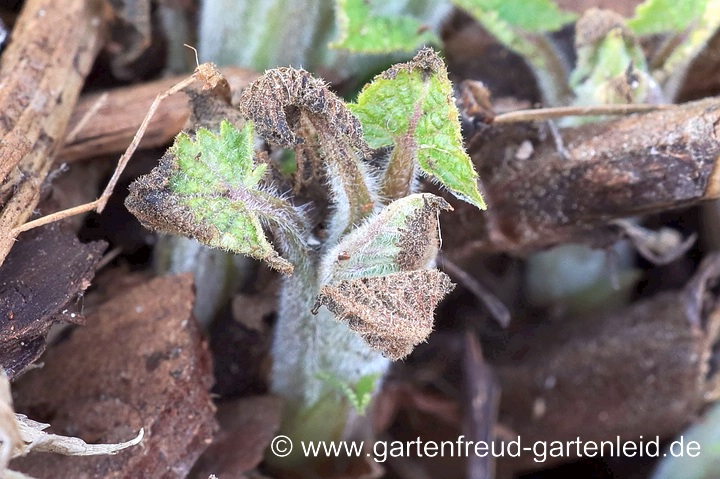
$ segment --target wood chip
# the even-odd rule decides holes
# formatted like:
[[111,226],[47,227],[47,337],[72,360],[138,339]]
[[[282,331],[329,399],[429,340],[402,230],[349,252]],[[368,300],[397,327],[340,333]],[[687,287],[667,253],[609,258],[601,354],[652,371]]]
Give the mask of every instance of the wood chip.
[[81,458],[46,455],[13,461],[13,468],[39,478],[73,477],[132,478],[185,478],[196,460],[209,444],[216,429],[213,406],[209,392],[212,382],[210,356],[192,313],[194,295],[191,275],[180,275],[154,279],[116,296],[87,318],[87,326],[77,330],[66,340],[47,352],[45,368],[30,372],[16,384],[16,410],[36,419],[52,424],[53,432],[78,436],[89,442],[117,442],[134,436],[142,426],[146,433],[141,445],[111,456]]

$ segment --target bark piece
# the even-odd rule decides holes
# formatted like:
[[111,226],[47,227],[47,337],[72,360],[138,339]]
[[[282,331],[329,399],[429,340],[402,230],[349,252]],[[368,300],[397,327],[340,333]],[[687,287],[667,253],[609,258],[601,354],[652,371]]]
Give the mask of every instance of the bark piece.
[[29,0],[25,4],[13,32],[11,42],[3,54],[0,70],[0,154],[0,203],[3,208],[0,214],[0,265],[14,243],[14,228],[25,222],[31,215],[39,200],[41,187],[52,166],[53,156],[65,132],[69,118],[85,79],[99,50],[103,46],[108,13],[103,2],[98,0]]
[[45,349],[45,338],[51,326],[59,321],[80,322],[80,314],[66,311],[73,308],[69,304],[89,286],[97,265],[106,246],[104,242],[81,244],[73,234],[63,232],[58,225],[51,225],[22,235],[0,270],[0,363],[5,369],[10,379],[16,377],[35,361]]
[[158,278],[142,284],[110,300],[87,318],[87,326],[74,331],[69,338],[47,352],[45,368],[28,373],[16,386],[16,409],[34,418],[51,424],[56,433],[72,433],[89,442],[110,442],[132,438],[142,426],[146,433],[141,445],[113,456],[86,458],[67,458],[48,455],[17,461],[13,466],[37,478],[67,477],[129,478],[133,477],[172,478],[186,477],[192,465],[210,442],[215,429],[214,408],[208,391],[212,383],[210,357],[192,313],[194,295],[191,275]]
[[[60,150],[58,161],[74,161],[121,152],[128,146],[149,109],[156,96],[166,91],[187,76],[184,75],[96,93],[86,94],[81,97],[71,117],[69,130],[76,132]],[[183,129],[190,114],[190,107],[187,97],[183,95],[171,95],[160,104],[140,144],[141,148],[160,147],[171,143],[176,134]],[[226,77],[233,92],[237,94],[246,86],[257,78],[258,74],[250,70],[235,68],[222,68],[222,72]],[[88,120],[81,124],[87,115]]]
[[[720,98],[712,98],[652,113],[629,116],[618,120],[561,130],[569,158],[563,158],[549,136],[542,141],[539,130],[528,125],[497,125],[471,141],[469,148],[480,174],[488,206],[487,212],[478,212],[446,196],[457,212],[442,219],[444,250],[453,258],[463,257],[475,251],[524,254],[565,242],[580,242],[600,247],[613,243],[622,233],[608,222],[613,219],[686,207],[720,196],[720,176],[717,161],[720,149],[717,127],[720,121]],[[525,140],[534,142],[534,153],[529,159],[517,160],[514,153]]]
[[[507,352],[496,364],[503,393],[500,408],[500,422],[513,430],[515,438],[519,435],[525,447],[537,441],[573,441],[579,437],[582,441],[615,441],[618,436],[624,441],[672,437],[694,419],[702,406],[717,399],[720,393],[716,352],[720,322],[720,294],[717,287],[720,276],[720,254],[707,257],[685,290],[663,293],[614,313],[592,318],[570,318],[559,324],[518,332],[510,341]],[[533,454],[524,454],[512,464],[505,463],[505,467],[522,468],[548,467],[554,461],[562,461],[568,458],[550,458],[544,463],[533,462]]]

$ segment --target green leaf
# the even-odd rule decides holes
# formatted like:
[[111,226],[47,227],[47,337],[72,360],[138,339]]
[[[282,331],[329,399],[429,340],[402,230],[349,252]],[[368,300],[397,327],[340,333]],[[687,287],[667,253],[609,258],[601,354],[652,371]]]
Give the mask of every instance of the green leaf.
[[[625,19],[617,13],[607,10],[592,9],[587,11],[577,23],[575,40],[577,55],[576,66],[570,77],[570,84],[576,97],[574,105],[594,105],[628,103],[643,103],[650,102],[661,94],[659,87],[649,73],[644,52],[635,34],[627,27]],[[592,120],[589,116],[580,121]]]
[[562,10],[551,0],[464,0],[452,0],[454,4],[467,11],[474,17],[485,24],[484,18],[489,14],[497,15],[493,21],[499,21],[509,26],[533,33],[541,33],[559,30],[564,25],[572,22],[578,17],[575,13]]
[[369,374],[364,376],[356,383],[354,388],[347,382],[341,380],[335,376],[329,373],[319,373],[318,376],[332,386],[342,392],[359,415],[364,415],[371,401],[381,374]]
[[[685,77],[692,63],[708,44],[720,27],[720,0],[706,0],[701,2],[702,8],[699,15],[691,22],[689,32],[678,34],[680,42],[664,60],[662,67],[652,72],[654,77],[663,88],[666,98],[673,100],[684,82]],[[676,15],[675,8],[682,4],[681,11],[690,7],[684,4],[691,0],[678,1],[676,5],[672,7],[672,15]]]
[[452,95],[452,87],[443,62],[432,49],[422,49],[411,62],[396,65],[377,77],[361,91],[356,104],[350,104],[350,108],[361,121],[365,138],[370,146],[376,148],[393,145],[395,149],[383,181],[383,194],[390,198],[400,198],[408,193],[414,174],[414,166],[416,161],[422,172],[440,183],[456,196],[482,209],[486,207],[478,188],[476,171],[463,146],[457,108]]
[[384,16],[374,15],[372,11],[372,2],[367,0],[336,0],[336,14],[340,32],[339,38],[330,44],[330,48],[339,48],[361,53],[388,53],[400,51],[411,52],[419,46],[426,44],[441,44],[441,39],[418,20],[409,16]]
[[301,212],[260,185],[266,169],[264,164],[254,164],[253,155],[254,133],[252,123],[248,122],[241,131],[228,122],[222,121],[219,136],[206,129],[199,129],[195,140],[185,133],[178,134],[173,145],[163,157],[159,165],[150,174],[140,178],[131,185],[126,207],[147,227],[153,230],[192,237],[208,245],[266,261],[270,266],[286,274],[292,273],[293,265],[275,250],[264,234],[263,225],[270,227],[283,250],[297,257],[303,254],[305,221]]
[[[492,35],[505,46],[523,57],[533,71],[546,104],[552,106],[564,105],[570,101],[572,94],[567,83],[567,66],[562,53],[543,33],[557,29],[564,24],[572,21],[576,18],[575,14],[558,10],[554,3],[548,0],[533,0],[528,2],[492,0],[452,0],[455,5],[465,10]],[[523,12],[526,8],[535,14],[526,16]]]
[[336,247],[330,250],[323,258],[320,270],[321,285],[336,284],[343,281],[376,276],[381,276],[402,271],[409,271],[427,268],[434,260],[440,245],[438,215],[441,210],[451,210],[450,205],[442,198],[429,193],[421,193],[401,198],[387,205],[383,210],[368,221],[345,236]]
[[702,16],[707,4],[707,0],[647,0],[636,7],[635,16],[628,21],[628,25],[638,35],[648,35],[669,32],[681,32],[688,28],[692,22],[696,21]]
[[343,238],[339,244],[325,255],[320,267],[320,291],[312,312],[317,312],[323,304],[339,319],[347,322],[349,328],[362,336],[370,346],[382,352],[384,356],[396,360],[407,356],[417,344],[425,340],[432,330],[434,310],[438,303],[453,287],[448,277],[432,267],[440,245],[438,213],[451,207],[444,199],[428,193],[411,195],[394,201],[375,216]]

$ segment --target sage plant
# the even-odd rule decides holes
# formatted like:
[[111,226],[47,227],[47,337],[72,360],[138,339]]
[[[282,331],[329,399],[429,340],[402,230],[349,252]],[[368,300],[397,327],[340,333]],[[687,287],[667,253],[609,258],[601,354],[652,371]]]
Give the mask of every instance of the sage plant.
[[[282,431],[295,439],[340,439],[348,426],[348,418],[366,407],[391,362],[405,357],[432,332],[434,308],[453,286],[448,277],[433,267],[440,244],[438,213],[452,208],[442,197],[419,192],[421,176],[435,182],[459,198],[483,209],[485,205],[478,189],[476,172],[462,145],[458,115],[444,63],[432,49],[423,49],[408,63],[395,65],[364,87],[355,103],[347,104],[330,91],[325,83],[303,70],[284,68],[269,70],[241,94],[240,110],[246,121],[240,126],[223,120],[218,131],[199,129],[194,137],[182,132],[156,168],[133,184],[126,205],[149,229],[193,237],[208,245],[259,259],[284,274],[273,347],[272,391],[287,399]],[[274,181],[281,171],[267,153],[266,143],[293,151],[297,168],[292,181]]]

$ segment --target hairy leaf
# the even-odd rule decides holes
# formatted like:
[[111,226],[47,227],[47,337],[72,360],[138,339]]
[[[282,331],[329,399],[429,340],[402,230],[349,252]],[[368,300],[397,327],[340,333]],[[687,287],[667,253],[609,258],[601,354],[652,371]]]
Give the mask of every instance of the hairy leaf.
[[681,32],[690,26],[693,21],[698,21],[707,5],[707,0],[647,0],[636,7],[634,17],[628,21],[628,25],[637,35],[647,35],[670,32]]
[[394,201],[366,223],[343,238],[339,245],[326,255],[321,266],[321,289],[316,301],[314,312],[323,304],[340,320],[347,320],[350,328],[361,335],[371,346],[393,360],[404,357],[432,332],[433,312],[437,304],[452,287],[446,275],[434,269],[430,270],[439,248],[438,213],[451,207],[440,197],[427,193],[412,195]]
[[427,268],[435,260],[440,244],[438,222],[438,215],[441,210],[451,210],[450,206],[443,198],[427,193],[411,195],[392,202],[378,214],[343,238],[338,245],[327,253],[323,259],[320,272],[321,284],[336,284],[342,281],[389,274],[402,271],[409,271]]
[[437,270],[404,271],[383,276],[367,277],[342,282],[335,286],[324,286],[317,297],[318,305],[326,305],[339,320],[346,321],[351,329],[361,335],[370,346],[380,351],[389,358],[395,360],[402,359],[410,353],[416,345],[424,341],[432,331],[434,310],[441,299],[454,288],[448,276]]
[[372,152],[363,138],[361,123],[350,111],[342,100],[332,93],[322,80],[316,79],[307,71],[290,68],[278,68],[269,71],[244,90],[240,100],[240,110],[255,123],[259,134],[268,140],[286,148],[295,148],[298,169],[312,168],[324,171],[330,187],[335,209],[334,215],[329,223],[329,244],[334,244],[340,236],[359,224],[373,212],[377,199],[370,186],[374,181],[367,166],[362,160]]
[[432,49],[422,49],[411,62],[396,65],[377,77],[361,91],[356,104],[351,104],[350,108],[360,119],[366,139],[371,147],[377,148],[391,145],[395,147],[385,174],[382,187],[384,196],[394,199],[402,197],[409,193],[414,176],[416,162],[424,174],[439,182],[456,196],[482,209],[486,206],[477,186],[477,174],[463,146],[457,109],[452,94],[452,89],[444,63]]
[[271,229],[285,252],[296,257],[303,254],[305,221],[300,211],[262,186],[261,181],[266,169],[264,164],[255,164],[253,157],[253,124],[249,123],[240,131],[227,121],[222,121],[219,136],[206,129],[199,129],[195,140],[185,133],[178,134],[173,145],[150,174],[140,178],[131,185],[126,207],[147,227],[158,231],[192,237],[208,245],[264,260],[272,267],[286,274],[292,273],[293,269],[291,262],[280,256],[265,236],[263,224]]
[[412,52],[420,45],[431,44],[441,45],[441,39],[418,20],[409,16],[383,16],[372,14],[372,2],[365,0],[336,0],[336,16],[339,28],[339,38],[330,44],[330,48],[340,48],[360,53],[389,53],[399,51]]

